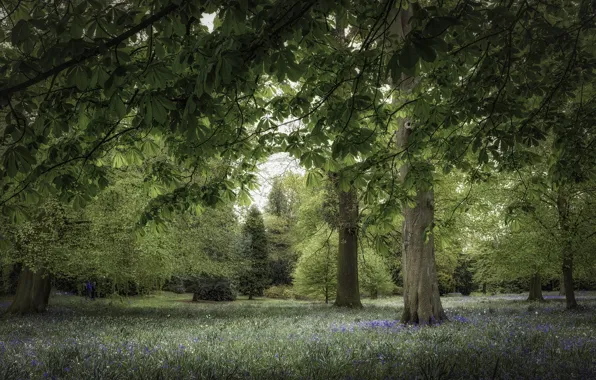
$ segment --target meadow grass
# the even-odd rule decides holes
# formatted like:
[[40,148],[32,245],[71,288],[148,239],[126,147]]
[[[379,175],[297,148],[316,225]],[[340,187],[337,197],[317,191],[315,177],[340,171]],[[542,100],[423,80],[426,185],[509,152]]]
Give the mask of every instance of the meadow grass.
[[[565,311],[563,299],[550,295],[545,303],[527,303],[524,295],[481,297],[445,297],[442,302],[451,321],[435,327],[403,326],[396,321],[401,311],[402,299],[397,297],[365,301],[363,310],[346,310],[315,302],[259,299],[252,301],[242,299],[229,303],[188,303],[192,296],[160,293],[152,296],[90,301],[78,296],[53,295],[49,312],[42,315],[20,317],[3,315],[0,320],[0,379],[52,378],[57,379],[245,379],[385,379],[438,379],[483,378],[516,379],[520,378],[551,379],[569,378],[586,379],[596,378],[596,294],[578,293],[582,308],[572,312]],[[9,305],[4,299],[0,304],[0,312]]]

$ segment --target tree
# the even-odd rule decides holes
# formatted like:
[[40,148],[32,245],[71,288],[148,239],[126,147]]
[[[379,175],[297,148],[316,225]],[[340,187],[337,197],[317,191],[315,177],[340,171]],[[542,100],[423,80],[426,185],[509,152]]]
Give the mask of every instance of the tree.
[[[434,244],[434,193],[432,177],[433,168],[428,162],[403,163],[399,171],[400,182],[407,187],[409,182],[414,194],[411,201],[407,201],[403,207],[403,213],[404,217],[402,235],[403,246],[402,257],[402,262],[404,285],[404,309],[401,319],[402,323],[414,323],[424,325],[443,321],[447,318],[441,305],[435,259]],[[419,121],[411,118],[402,119],[396,135],[397,149],[409,153],[410,136]],[[405,39],[410,32],[410,20],[414,15],[413,9],[414,5],[410,4],[408,11],[400,9],[396,11],[396,16],[399,21],[395,21],[392,27],[398,35]],[[416,79],[403,73],[405,80],[403,86],[414,87]]]
[[252,206],[249,210],[244,223],[243,230],[245,238],[245,245],[243,251],[243,255],[246,261],[248,267],[241,271],[239,275],[239,282],[238,287],[240,292],[248,296],[252,300],[254,296],[261,295],[266,286],[270,283],[268,264],[268,245],[264,223],[262,215],[256,206]]
[[298,249],[301,254],[294,272],[294,285],[296,293],[308,297],[314,297],[318,299],[323,298],[326,304],[334,297],[337,290],[337,282],[338,248],[335,242],[338,240],[336,234],[329,228],[327,227],[322,229],[308,239],[301,243]]
[[361,254],[359,268],[359,282],[361,290],[365,293],[372,299],[376,299],[380,295],[385,295],[390,294],[394,287],[389,271],[382,257],[375,253],[373,249],[369,248],[363,248]]
[[45,311],[48,305],[51,287],[51,276],[61,264],[70,248],[70,240],[75,238],[76,229],[68,219],[63,207],[55,200],[49,200],[38,210],[32,220],[19,225],[8,226],[6,233],[10,234],[13,245],[2,259],[12,264],[20,264],[22,268],[19,277],[15,297],[8,310],[9,313],[27,314]]
[[288,216],[290,206],[285,191],[283,183],[283,179],[280,177],[275,177],[270,191],[268,195],[268,202],[266,208],[266,212],[277,217]]
[[[475,1],[409,2],[348,0],[339,2],[319,1],[256,0],[251,2],[136,0],[116,3],[101,1],[72,1],[53,4],[29,0],[5,0],[1,11],[0,25],[6,37],[0,51],[0,180],[2,213],[15,220],[24,218],[26,206],[36,206],[38,199],[52,196],[80,208],[107,186],[108,166],[119,167],[132,162],[143,163],[152,150],[161,150],[172,159],[152,166],[148,182],[171,184],[149,201],[142,223],[163,224],[171,209],[188,211],[199,205],[238,200],[246,204],[255,181],[255,163],[273,151],[286,151],[302,161],[311,184],[329,172],[341,172],[342,192],[354,191],[382,223],[396,221],[400,203],[407,203],[435,169],[472,171],[487,169],[528,148],[547,144],[548,135],[557,138],[548,171],[551,183],[562,190],[560,232],[569,238],[566,217],[570,184],[587,180],[593,174],[594,74],[594,4],[590,1]],[[208,162],[215,157],[231,162],[221,180],[203,186],[192,179],[209,169]],[[413,133],[408,136],[407,153],[391,150],[397,118],[413,120]],[[568,238],[561,270],[568,284],[568,306],[573,307],[572,276],[576,251]],[[392,174],[407,162],[412,183],[399,189]],[[416,16],[408,19],[409,33],[396,33],[392,27],[416,5]],[[217,13],[212,30],[199,22],[205,13]],[[415,78],[416,86],[399,86],[403,79]],[[101,158],[114,151],[109,166]]]
[[355,308],[361,308],[358,274],[358,255],[359,213],[357,193],[355,187],[350,187],[347,191],[340,186],[338,178],[334,175],[330,175],[331,181],[334,188],[333,194],[338,197],[338,213],[336,218],[337,222],[338,236],[339,240],[338,244],[337,285],[336,298],[333,306]]
[[303,190],[296,188],[296,174],[285,174],[274,179],[272,187],[268,195],[268,202],[266,208],[267,212],[264,218],[269,248],[269,260],[271,279],[271,285],[289,285],[293,282],[291,276],[297,261],[297,254],[292,246],[296,236],[295,228],[296,226],[296,215],[299,204],[297,197],[297,191]]

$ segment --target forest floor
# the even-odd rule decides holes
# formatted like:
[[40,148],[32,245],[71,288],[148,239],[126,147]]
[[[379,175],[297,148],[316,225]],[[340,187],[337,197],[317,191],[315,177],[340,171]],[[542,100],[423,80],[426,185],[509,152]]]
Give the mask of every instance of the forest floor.
[[[52,295],[50,311],[42,315],[20,317],[3,315],[0,319],[0,379],[52,378],[57,379],[175,379],[198,378],[202,379],[243,378],[266,379],[300,378],[321,379],[370,379],[395,378],[446,379],[477,378],[596,379],[596,293],[579,293],[578,300],[582,307],[572,312],[564,311],[564,299],[548,292],[545,303],[525,303],[525,295],[446,297],[441,300],[451,322],[428,328],[400,325],[396,320],[400,315],[402,299],[397,297],[363,301],[363,310],[338,309],[322,303],[261,299],[250,301],[242,299],[229,303],[187,303],[191,296],[162,293],[150,296],[90,301],[79,296]],[[9,305],[6,299],[0,301],[0,313]]]

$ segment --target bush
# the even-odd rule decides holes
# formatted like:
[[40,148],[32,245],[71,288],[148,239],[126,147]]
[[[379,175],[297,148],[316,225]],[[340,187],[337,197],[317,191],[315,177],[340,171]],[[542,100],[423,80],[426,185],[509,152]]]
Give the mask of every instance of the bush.
[[193,291],[193,301],[199,301],[203,300],[208,301],[231,301],[235,300],[236,296],[230,280],[224,277],[199,277],[194,280],[192,285],[189,290]]
[[264,292],[264,296],[269,298],[278,299],[294,299],[294,292],[292,286],[287,286],[281,285],[283,286],[272,286],[268,288]]
[[163,289],[167,291],[173,292],[177,294],[182,294],[186,292],[186,287],[192,285],[192,281],[188,281],[188,279],[182,277],[174,276],[167,281],[164,285]]

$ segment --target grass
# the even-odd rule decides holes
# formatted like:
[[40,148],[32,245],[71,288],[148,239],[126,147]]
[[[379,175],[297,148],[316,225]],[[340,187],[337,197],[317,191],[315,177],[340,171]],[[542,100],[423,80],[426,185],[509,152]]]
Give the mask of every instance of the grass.
[[[563,299],[551,296],[545,304],[524,303],[524,296],[448,297],[442,300],[451,322],[428,328],[401,325],[395,321],[401,310],[401,298],[391,298],[365,302],[363,310],[344,310],[318,303],[261,299],[254,301],[240,300],[230,303],[189,303],[190,296],[162,293],[153,296],[91,301],[76,296],[56,295],[51,299],[52,309],[44,315],[22,317],[4,316],[0,318],[0,379],[52,378],[59,379],[216,379],[227,378],[282,379],[286,378],[319,379],[366,379],[399,378],[439,379],[482,378],[517,379],[596,378],[596,295],[579,293],[580,311],[565,312]],[[0,301],[0,311],[7,307],[6,301]]]

